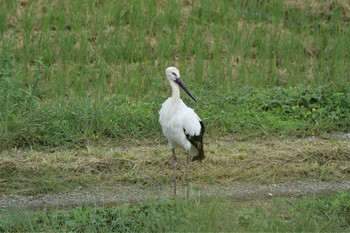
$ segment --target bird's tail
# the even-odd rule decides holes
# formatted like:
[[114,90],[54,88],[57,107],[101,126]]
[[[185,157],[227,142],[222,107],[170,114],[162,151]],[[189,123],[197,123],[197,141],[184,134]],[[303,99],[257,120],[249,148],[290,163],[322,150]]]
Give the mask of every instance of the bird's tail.
[[192,161],[196,161],[197,160],[201,161],[205,159],[204,151],[203,146],[203,137],[205,130],[205,129],[204,125],[202,121],[200,121],[201,129],[200,135],[193,137],[190,141],[196,148],[198,150],[198,154],[192,158]]

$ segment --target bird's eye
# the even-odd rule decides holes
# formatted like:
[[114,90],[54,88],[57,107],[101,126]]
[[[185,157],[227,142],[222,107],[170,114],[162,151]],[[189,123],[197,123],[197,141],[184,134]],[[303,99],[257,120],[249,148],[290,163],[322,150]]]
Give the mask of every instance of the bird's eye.
[[178,75],[174,72],[171,73],[175,76],[176,76]]

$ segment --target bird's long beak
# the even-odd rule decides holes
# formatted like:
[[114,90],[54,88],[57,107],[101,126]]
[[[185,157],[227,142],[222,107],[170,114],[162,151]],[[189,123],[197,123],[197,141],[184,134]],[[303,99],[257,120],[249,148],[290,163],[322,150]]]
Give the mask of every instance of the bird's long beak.
[[180,77],[179,77],[175,79],[175,81],[188,95],[196,102],[197,102],[195,98],[192,94],[188,89],[184,83],[181,79]]

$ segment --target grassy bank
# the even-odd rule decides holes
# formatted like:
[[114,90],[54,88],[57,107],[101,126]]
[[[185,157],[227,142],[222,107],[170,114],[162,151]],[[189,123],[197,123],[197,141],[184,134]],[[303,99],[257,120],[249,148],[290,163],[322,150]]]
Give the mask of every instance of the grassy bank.
[[333,131],[350,131],[349,109],[349,52],[350,47],[349,4],[343,1],[308,1],[301,3],[286,1],[259,2],[255,1],[242,1],[235,3],[223,1],[214,4],[210,1],[127,1],[105,2],[92,0],[47,2],[23,0],[19,2],[7,2],[0,5],[0,124],[0,149],[28,146],[39,148],[60,146],[67,147],[83,146],[93,141],[102,141],[107,138],[160,137],[160,129],[157,122],[157,112],[169,93],[169,88],[164,78],[164,69],[172,64],[178,66],[185,81],[195,94],[200,103],[191,103],[207,125],[209,134],[239,133],[247,136],[274,135],[310,135]]

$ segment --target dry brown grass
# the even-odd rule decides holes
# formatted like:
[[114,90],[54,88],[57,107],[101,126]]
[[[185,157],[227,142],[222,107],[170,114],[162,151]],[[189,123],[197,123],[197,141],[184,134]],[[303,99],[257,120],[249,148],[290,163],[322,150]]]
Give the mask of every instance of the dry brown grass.
[[[152,187],[170,184],[170,179],[172,172],[170,162],[170,150],[164,145],[152,144],[148,141],[134,141],[133,144],[116,147],[110,144],[106,146],[92,146],[82,150],[64,151],[57,151],[53,153],[49,153],[30,151],[25,152],[13,150],[2,153],[0,157],[0,180],[2,184],[0,192],[6,194],[29,194],[45,192],[54,192],[67,191],[78,188],[86,188],[98,185],[108,186],[119,185],[136,185],[144,187]],[[214,184],[231,185],[236,182],[273,183],[302,180],[346,181],[350,179],[350,144],[348,140],[340,139],[315,139],[309,140],[297,139],[287,140],[273,138],[249,141],[236,141],[228,136],[217,140],[207,141],[206,151],[207,159],[202,163],[197,163],[193,165],[192,177],[194,185],[203,185]],[[184,152],[179,152],[179,179],[183,179],[185,172],[185,156]]]

